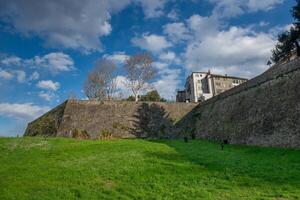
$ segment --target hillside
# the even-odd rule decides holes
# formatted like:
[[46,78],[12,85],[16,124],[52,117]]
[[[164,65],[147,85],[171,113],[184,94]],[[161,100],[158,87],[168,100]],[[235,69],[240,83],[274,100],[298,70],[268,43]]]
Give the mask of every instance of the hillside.
[[0,199],[133,199],[278,199],[300,199],[300,151],[288,149],[234,146],[225,146],[224,152],[221,150],[219,144],[197,140],[186,143],[180,140],[158,141],[136,140],[112,140],[108,141],[86,140],[81,141],[72,139],[56,138],[0,138]]

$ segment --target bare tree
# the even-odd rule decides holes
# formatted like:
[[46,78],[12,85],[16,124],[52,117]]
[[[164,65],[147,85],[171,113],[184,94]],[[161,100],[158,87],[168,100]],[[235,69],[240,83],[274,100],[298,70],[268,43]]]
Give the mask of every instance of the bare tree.
[[86,95],[89,99],[106,100],[112,100],[113,96],[116,91],[117,84],[115,72],[116,68],[116,66],[112,61],[105,59],[100,59],[98,60],[97,60],[92,70],[88,75],[87,79],[84,84],[84,91]]
[[124,66],[126,73],[126,77],[125,86],[131,90],[135,98],[135,100],[137,103],[139,94],[144,90],[148,89],[150,86],[148,82],[155,78],[155,77],[157,73],[156,69],[152,66],[152,59],[150,55],[148,54],[138,54],[133,56],[132,56],[125,61],[125,65]]

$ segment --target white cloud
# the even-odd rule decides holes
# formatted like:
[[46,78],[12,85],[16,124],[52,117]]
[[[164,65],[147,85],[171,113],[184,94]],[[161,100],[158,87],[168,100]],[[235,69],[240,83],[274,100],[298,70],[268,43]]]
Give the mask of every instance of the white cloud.
[[248,0],[248,5],[247,3],[248,8],[252,11],[264,10],[264,11],[273,9],[276,5],[281,4],[282,4],[284,0],[262,0],[264,1],[260,0]]
[[164,98],[171,100],[175,100],[175,92],[178,88],[181,82],[181,78],[180,76],[181,70],[179,69],[172,69],[169,67],[168,67],[163,70],[160,71],[160,78],[156,81],[153,83],[154,87],[158,90],[159,94]]
[[147,19],[148,18],[153,18],[162,16],[164,13],[163,8],[164,10],[165,3],[166,5],[167,0],[135,0],[135,1],[140,3],[143,9],[144,13]]
[[217,32],[218,32],[219,25],[220,23],[217,18],[213,16],[205,17],[198,15],[193,15],[187,20],[187,24],[192,33],[194,37],[190,39],[194,40],[196,39],[200,40],[208,36],[211,36]]
[[115,53],[111,55],[107,54],[103,55],[103,57],[113,61],[114,62],[118,64],[123,64],[126,60],[127,59],[130,57],[124,53],[126,52],[115,52]]
[[125,83],[127,79],[125,78],[127,77],[123,76],[119,75],[118,77],[117,75],[117,86],[116,90],[117,89],[116,93],[122,93],[123,97],[126,98],[130,96],[131,95],[133,95],[130,89],[127,88],[124,83]]
[[60,52],[54,52],[41,56],[34,56],[33,58],[27,59],[23,59],[15,56],[7,57],[3,58],[0,62],[5,65],[8,65],[12,67],[25,68],[35,68],[39,69],[43,68],[46,69],[55,74],[61,72],[74,70],[75,68],[73,59],[67,54]]
[[24,83],[26,80],[26,73],[24,71],[20,70],[15,70],[14,72],[16,75],[17,81],[20,83]]
[[172,46],[172,44],[166,40],[167,39],[163,36],[152,34],[143,34],[142,37],[136,37],[131,40],[132,44],[142,49],[147,50],[152,52],[157,53]]
[[234,17],[245,13],[246,12],[267,11],[274,8],[277,5],[283,3],[283,0],[207,0],[210,2],[215,4],[215,7],[213,12],[215,16],[222,17]]
[[36,71],[35,71],[30,75],[29,80],[30,81],[31,81],[39,79],[40,76],[38,72]]
[[168,18],[175,21],[176,20],[180,19],[179,18],[178,10],[172,9],[167,15]]
[[54,82],[51,80],[41,80],[43,81],[39,81],[36,86],[39,88],[49,90],[55,91],[59,89],[60,87],[60,86],[59,82]]
[[10,56],[12,57],[3,58],[5,59],[1,60],[1,63],[8,66],[15,65],[13,66],[18,65],[22,64],[21,63],[21,59],[20,58],[15,56]]
[[186,40],[190,38],[189,31],[185,25],[184,23],[180,22],[176,23],[170,23],[163,26],[163,32],[168,35],[168,36],[172,41],[176,43],[180,41]]
[[53,52],[40,57],[41,56],[35,56],[34,58],[30,59],[24,61],[25,65],[28,65],[32,67],[37,68],[42,67],[50,70],[51,72],[56,73],[73,70],[75,68],[73,59],[68,55],[60,52]]
[[22,104],[14,103],[13,104],[9,103],[0,103],[0,115],[7,117],[11,117],[16,119],[31,120],[36,118],[48,111],[50,109],[47,107],[43,107],[35,105],[31,103],[26,103]]
[[177,57],[175,53],[171,51],[166,51],[168,52],[164,52],[162,53],[158,56],[160,60],[166,62],[170,63],[177,64],[177,65],[181,63],[181,61],[179,57],[178,56]]
[[[274,36],[278,33],[278,30],[274,30],[267,33],[254,31],[250,25],[248,28],[244,28],[232,26],[227,28],[223,26],[223,25],[219,18],[215,17],[214,15],[206,17],[197,15],[193,15],[185,21],[171,24],[164,26],[164,31],[168,36],[170,38],[174,40],[174,35],[165,28],[174,24],[179,27],[183,27],[185,39],[182,39],[179,34],[175,40],[185,40],[185,45],[184,52],[180,54],[181,60],[184,60],[184,66],[188,72],[195,71],[206,71],[211,69],[213,73],[217,73],[234,75],[251,78],[267,69],[266,64],[271,55],[271,49],[273,49],[276,41]],[[168,30],[176,30],[176,28],[171,28]]]
[[78,1],[60,0],[44,1],[28,0],[24,1],[12,0],[0,1],[0,18],[9,23],[14,30],[25,35],[29,35],[34,34],[45,40],[46,47],[78,49],[84,52],[98,51],[102,49],[100,38],[110,34],[112,30],[110,22],[111,16],[116,13],[117,13],[131,4],[137,4],[141,6],[147,18],[158,17],[162,15],[165,4],[167,0],[84,0]]
[[260,27],[264,27],[269,25],[269,22],[264,21],[260,21],[259,25]]
[[152,65],[160,71],[166,69],[168,67],[168,63],[162,62],[153,62]]
[[13,78],[13,74],[11,74],[11,73],[0,68],[0,78],[6,80],[11,80]]
[[53,94],[42,91],[38,94],[39,97],[47,101],[51,101],[51,99],[55,96]]
[[274,46],[275,42],[271,34],[253,32],[251,29],[245,29],[237,27],[231,27],[230,29],[217,32],[213,35],[202,39],[201,42],[197,41],[191,42],[188,45],[184,54],[186,65],[189,71],[205,71],[212,68],[213,73],[218,73],[244,76],[247,77],[252,77],[262,72],[267,68],[266,63],[270,56],[271,50]]
[[170,51],[163,53],[159,55],[159,59],[164,60],[174,60],[176,58],[176,54],[174,52]]

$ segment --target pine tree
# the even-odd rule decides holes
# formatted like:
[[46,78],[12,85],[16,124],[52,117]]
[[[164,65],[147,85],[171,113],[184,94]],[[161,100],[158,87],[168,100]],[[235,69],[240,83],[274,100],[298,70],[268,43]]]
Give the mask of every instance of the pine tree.
[[292,12],[292,14],[295,20],[294,24],[295,25],[290,28],[290,30],[285,32],[278,35],[278,42],[276,45],[274,50],[272,50],[272,55],[271,60],[276,63],[290,55],[295,48],[298,56],[300,56],[300,49],[299,45],[300,35],[300,0],[296,0],[297,4],[293,7]]

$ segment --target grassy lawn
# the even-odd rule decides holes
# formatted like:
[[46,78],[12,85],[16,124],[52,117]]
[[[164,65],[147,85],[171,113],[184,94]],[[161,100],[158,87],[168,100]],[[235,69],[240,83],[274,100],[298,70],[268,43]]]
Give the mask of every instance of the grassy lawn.
[[220,146],[214,143],[198,140],[187,143],[178,140],[168,141],[126,140],[98,141],[81,141],[70,139],[14,138],[0,138],[0,199],[52,199],[161,199],[274,199],[278,200],[291,199],[300,199],[300,151],[283,149],[233,146],[226,146],[224,151],[220,150]]

